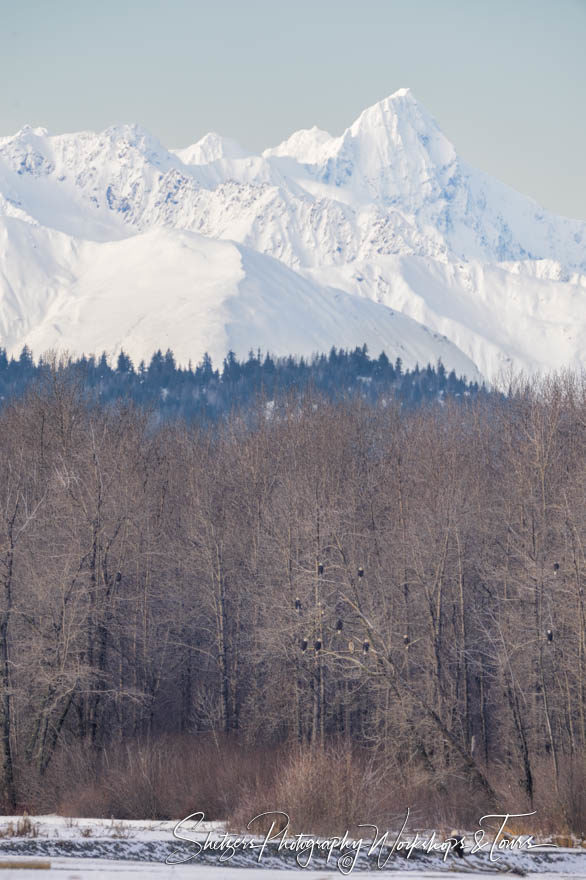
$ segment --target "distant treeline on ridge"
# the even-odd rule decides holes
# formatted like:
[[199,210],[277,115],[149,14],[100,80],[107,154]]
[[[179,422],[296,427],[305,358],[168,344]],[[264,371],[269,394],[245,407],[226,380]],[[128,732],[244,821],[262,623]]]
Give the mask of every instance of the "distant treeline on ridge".
[[215,421],[238,407],[243,407],[259,399],[272,400],[286,394],[313,391],[333,400],[350,395],[374,401],[382,396],[388,396],[409,407],[450,397],[474,396],[487,389],[446,370],[441,361],[434,365],[405,369],[399,356],[393,363],[383,351],[376,359],[369,356],[367,345],[351,350],[332,348],[329,354],[316,354],[310,358],[290,356],[276,357],[251,350],[246,360],[239,360],[231,350],[223,361],[221,370],[214,367],[210,356],[206,353],[198,366],[178,367],[172,350],[154,352],[148,366],[143,359],[137,369],[124,351],[119,354],[115,366],[111,365],[105,352],[99,357],[62,358],[57,362],[41,357],[36,363],[29,348],[25,346],[18,358],[9,358],[4,348],[0,348],[0,405],[22,395],[31,384],[52,369],[78,377],[102,404],[127,399],[152,408],[163,421],[179,417],[189,421]]

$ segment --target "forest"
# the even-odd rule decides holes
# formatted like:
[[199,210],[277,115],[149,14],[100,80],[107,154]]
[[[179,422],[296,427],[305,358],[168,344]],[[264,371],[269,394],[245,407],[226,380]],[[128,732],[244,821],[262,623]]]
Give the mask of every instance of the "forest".
[[586,613],[584,597],[586,524],[586,381],[575,374],[512,383],[506,394],[471,393],[410,408],[388,396],[333,399],[318,389],[283,393],[212,421],[160,420],[131,400],[100,402],[73,371],[48,368],[0,410],[0,687],[1,809],[78,815],[178,818],[200,809],[240,827],[263,809],[287,809],[295,829],[337,832],[357,822],[391,823],[409,807],[416,823],[472,823],[489,810],[537,811],[530,826],[580,830],[586,825],[585,777]]
[[83,383],[87,394],[105,405],[126,399],[148,408],[155,423],[176,419],[203,424],[225,419],[236,407],[242,411],[262,397],[267,401],[288,393],[303,395],[310,389],[332,400],[355,395],[374,402],[384,394],[397,400],[408,407],[447,397],[475,396],[480,393],[488,393],[486,387],[447,371],[442,363],[406,369],[398,356],[392,364],[384,351],[376,358],[369,357],[367,345],[350,350],[332,348],[328,355],[316,354],[310,358],[289,356],[279,358],[251,350],[246,360],[239,360],[233,352],[229,351],[220,369],[215,368],[209,355],[205,354],[197,366],[179,366],[171,350],[155,352],[147,365],[143,360],[136,368],[126,353],[121,351],[113,366],[104,352],[100,357],[57,357],[50,352],[35,362],[31,351],[25,346],[18,357],[8,357],[5,350],[0,347],[0,403],[17,398],[32,384],[52,370]]

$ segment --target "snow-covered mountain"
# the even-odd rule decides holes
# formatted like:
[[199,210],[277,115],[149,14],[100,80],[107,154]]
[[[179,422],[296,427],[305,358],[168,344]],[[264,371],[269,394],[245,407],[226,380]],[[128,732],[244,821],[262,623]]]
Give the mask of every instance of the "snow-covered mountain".
[[256,157],[231,140],[212,133],[186,149],[170,151],[139,126],[115,126],[103,132],[50,136],[46,130],[26,128],[11,137],[0,138],[0,344],[17,351],[26,341],[37,353],[48,347],[116,353],[122,346],[133,358],[148,357],[155,348],[172,346],[180,361],[198,360],[206,349],[219,360],[231,346],[241,356],[252,347],[279,353],[304,353],[366,342],[372,354],[384,349],[409,364],[438,360],[472,377],[477,370],[490,379],[508,364],[532,371],[586,363],[586,223],[550,215],[531,200],[464,163],[431,116],[406,89],[367,109],[339,138],[317,128],[301,131]]
[[58,348],[70,351],[100,352],[125,350],[138,359],[149,356],[158,348],[172,348],[180,364],[199,358],[206,350],[219,365],[230,348],[243,358],[258,339],[262,348],[279,353],[327,351],[333,346],[348,348],[366,342],[371,352],[390,350],[407,364],[427,363],[431,355],[471,379],[479,377],[474,363],[452,343],[408,317],[375,302],[320,285],[299,275],[277,260],[235,243],[210,239],[189,231],[159,228],[138,235],[103,243],[75,239],[65,234],[10,218],[0,218],[0,274],[4,287],[0,324],[0,339],[8,340],[9,348],[18,348],[23,340],[35,353]]

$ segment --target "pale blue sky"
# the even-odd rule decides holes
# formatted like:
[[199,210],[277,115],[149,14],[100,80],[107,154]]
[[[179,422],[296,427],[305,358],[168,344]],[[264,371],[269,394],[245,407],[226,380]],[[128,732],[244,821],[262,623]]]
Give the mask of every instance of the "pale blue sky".
[[464,158],[558,212],[586,219],[586,0],[298,0],[294,3],[281,0],[74,0],[0,0],[0,134],[11,134],[24,124],[43,125],[56,132],[103,128],[115,122],[139,122],[148,128],[168,147],[187,146],[211,129],[232,137],[253,151],[276,143],[296,129],[316,124],[337,135],[367,106],[406,85],[427,106]]

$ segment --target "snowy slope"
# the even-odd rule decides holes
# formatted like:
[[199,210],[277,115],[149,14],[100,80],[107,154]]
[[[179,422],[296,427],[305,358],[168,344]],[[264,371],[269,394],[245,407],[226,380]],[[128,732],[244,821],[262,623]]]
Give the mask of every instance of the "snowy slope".
[[35,352],[58,349],[116,354],[123,348],[137,362],[160,348],[172,347],[180,363],[200,358],[206,350],[218,364],[229,349],[244,358],[253,344],[282,356],[291,352],[307,355],[336,346],[353,347],[366,343],[374,354],[386,349],[410,365],[440,358],[447,367],[473,379],[480,376],[473,363],[452,343],[408,317],[376,303],[338,290],[325,288],[301,276],[274,259],[231,242],[211,240],[192,232],[157,229],[121,240],[103,243],[80,240],[15,219],[0,219],[0,333],[8,350],[16,352],[25,343]]
[[[366,341],[374,354],[384,345],[390,356],[401,354],[406,362],[436,360],[440,352],[470,369],[470,358],[488,379],[510,364],[530,371],[586,364],[586,223],[550,215],[531,200],[463,163],[432,117],[406,88],[367,109],[337,138],[317,128],[300,131],[256,157],[232,141],[212,133],[186,149],[169,151],[139,125],[114,126],[103,132],[51,136],[43,129],[26,129],[0,140],[0,344],[14,349],[26,341],[38,352],[48,345],[95,351],[128,347],[134,357],[149,357],[153,348],[171,345],[180,359],[198,359],[206,348],[222,356],[229,345],[240,351],[258,347],[300,353]],[[405,320],[396,311],[429,327],[430,333]],[[445,334],[455,346],[448,349],[437,337]]]
[[445,335],[471,358],[485,377],[495,378],[500,371],[512,366],[530,373],[569,367],[576,369],[586,366],[586,277],[573,275],[570,282],[556,278],[554,265],[547,261],[502,264],[494,263],[438,261],[423,257],[383,256],[376,260],[358,261],[342,267],[321,267],[309,273],[320,282],[335,285],[360,295],[366,288],[379,301],[411,317],[439,333]]

